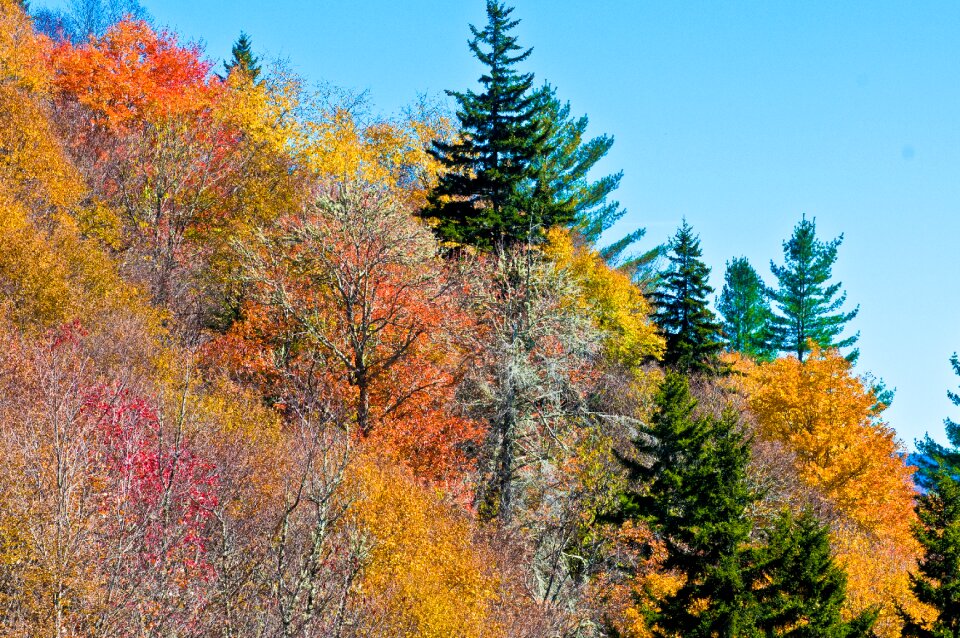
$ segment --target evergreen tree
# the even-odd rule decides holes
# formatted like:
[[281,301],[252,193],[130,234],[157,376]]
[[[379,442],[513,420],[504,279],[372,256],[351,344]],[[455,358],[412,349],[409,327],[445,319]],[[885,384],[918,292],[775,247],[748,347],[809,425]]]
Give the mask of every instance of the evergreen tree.
[[764,360],[770,359],[776,353],[770,344],[770,326],[772,315],[765,285],[745,256],[727,263],[724,286],[717,304],[718,311],[723,318],[722,330],[729,350],[739,352],[751,357]]
[[236,67],[245,74],[251,81],[256,82],[261,72],[258,57],[253,54],[251,39],[242,31],[239,37],[232,47],[232,59],[224,62],[225,72],[224,80]]
[[916,510],[919,520],[914,531],[915,537],[924,549],[924,556],[919,560],[918,573],[911,575],[911,588],[919,601],[932,607],[936,611],[937,617],[929,628],[920,620],[902,612],[905,617],[904,635],[925,638],[960,638],[960,479],[958,475],[960,466],[943,465],[925,476],[927,490],[917,498]]
[[[928,437],[917,445],[921,455],[916,479],[924,492],[917,499],[916,508],[918,520],[913,533],[924,550],[924,555],[919,561],[918,572],[911,577],[912,590],[919,601],[928,605],[936,611],[937,617],[930,627],[905,612],[901,612],[905,619],[904,635],[925,638],[960,638],[960,424],[948,418],[945,421],[949,447],[938,444]],[[955,353],[951,359],[954,370],[960,376],[960,361]],[[954,405],[960,406],[960,395],[948,391],[948,396]]]
[[[589,179],[589,173],[600,160],[607,155],[614,142],[613,138],[605,135],[589,139],[584,138],[589,121],[586,116],[572,117],[570,103],[561,103],[554,88],[547,83],[537,94],[545,105],[541,122],[547,137],[547,147],[549,154],[535,158],[534,163],[537,181],[531,184],[533,201],[544,202],[558,211],[564,211],[561,217],[570,217],[575,227],[588,243],[596,246],[603,234],[626,214],[620,203],[609,199],[613,191],[617,189],[622,178],[622,171],[594,180]],[[661,251],[659,247],[636,253],[627,251],[646,235],[645,228],[639,228],[599,250],[606,261],[628,272],[640,283],[653,280],[652,264]]]
[[869,610],[848,621],[844,621],[841,613],[846,597],[846,574],[832,559],[828,529],[808,512],[796,518],[785,510],[774,523],[763,544],[752,551],[751,566],[751,589],[757,614],[754,622],[759,635],[789,638],[856,638],[869,636],[876,617],[875,611]]
[[435,231],[442,240],[487,249],[540,239],[546,229],[557,224],[568,224],[574,220],[576,207],[569,202],[555,203],[553,189],[545,187],[546,178],[539,177],[547,157],[554,155],[549,145],[550,132],[544,124],[549,102],[533,87],[533,74],[517,72],[516,66],[528,58],[533,49],[523,50],[510,32],[520,21],[509,19],[513,9],[496,0],[488,0],[486,6],[488,22],[483,30],[470,26],[473,37],[469,45],[472,52],[488,69],[479,79],[484,91],[446,92],[456,99],[462,133],[454,142],[435,141],[431,153],[445,170],[429,199],[429,206],[421,215],[435,221]]
[[[846,300],[846,293],[841,291],[841,283],[828,284],[843,236],[825,243],[816,239],[815,221],[807,221],[804,216],[794,230],[792,237],[783,244],[785,264],[779,267],[771,261],[771,268],[778,281],[778,288],[770,293],[778,308],[772,323],[774,342],[779,350],[795,354],[803,362],[811,340],[822,347],[844,348],[854,345],[860,333],[844,339],[836,340],[843,331],[846,323],[857,316],[860,306],[849,312],[842,312],[841,308]],[[847,356],[852,362],[857,358],[859,351],[855,349]]]
[[[676,594],[661,602],[660,610],[649,622],[662,636],[741,636],[752,624],[755,613],[744,578],[742,547],[748,539],[751,526],[745,510],[756,498],[747,485],[746,468],[749,458],[749,449],[740,432],[740,424],[731,410],[719,416],[695,416],[696,402],[690,394],[687,382],[679,373],[669,371],[655,399],[655,409],[650,428],[634,441],[636,456],[632,458],[621,457],[636,488],[622,495],[621,518],[645,520],[668,549],[664,569],[677,571],[685,577],[685,582]],[[706,608],[698,611],[696,601],[710,600]]]
[[714,372],[718,369],[717,357],[722,348],[720,337],[721,328],[707,301],[713,290],[708,283],[710,270],[700,259],[702,254],[698,237],[693,234],[692,228],[685,220],[669,245],[668,259],[669,265],[652,297],[657,309],[654,319],[666,338],[666,350],[663,362],[669,367],[688,372]]

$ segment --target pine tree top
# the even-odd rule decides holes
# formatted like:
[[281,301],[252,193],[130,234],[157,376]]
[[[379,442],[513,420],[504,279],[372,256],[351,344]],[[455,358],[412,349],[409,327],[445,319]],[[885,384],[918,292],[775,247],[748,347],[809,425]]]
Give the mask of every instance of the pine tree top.
[[446,170],[429,197],[430,205],[421,215],[435,222],[434,229],[443,241],[488,249],[524,242],[537,243],[552,225],[569,223],[575,216],[570,209],[554,199],[552,190],[540,188],[543,159],[551,155],[550,130],[544,124],[550,106],[539,91],[533,90],[534,74],[519,72],[517,65],[528,59],[533,49],[520,47],[516,36],[510,33],[520,22],[511,18],[513,9],[500,2],[489,0],[487,4],[487,23],[483,30],[471,25],[470,51],[487,68],[479,80],[481,91],[447,91],[458,103],[457,115],[463,133],[453,142],[435,141],[431,153]]
[[250,80],[255,82],[258,78],[261,72],[259,62],[259,58],[253,54],[252,43],[249,37],[245,32],[241,32],[240,36],[234,44],[231,51],[232,55],[231,60],[223,62],[226,71],[226,75],[229,75],[236,69],[245,74]]
[[701,259],[702,254],[699,239],[694,233],[692,227],[684,220],[671,242],[667,253],[668,265],[652,298],[657,308],[654,319],[667,340],[667,349],[664,359],[665,365],[684,371],[710,373],[718,371],[718,356],[722,348],[720,337],[721,327],[709,305],[709,296],[714,292],[708,281],[710,269]]
[[772,316],[766,285],[745,256],[727,262],[724,278],[725,282],[716,306],[723,319],[723,333],[729,349],[751,357],[764,360],[772,358],[776,351],[770,342],[772,338],[771,329]]
[[[778,308],[772,325],[779,350],[795,353],[801,361],[810,350],[809,340],[825,348],[842,348],[852,346],[859,339],[859,333],[837,341],[847,322],[858,316],[859,306],[848,312],[841,310],[847,298],[840,282],[828,283],[832,276],[832,268],[837,258],[837,250],[843,239],[843,235],[825,243],[817,239],[815,220],[807,220],[804,215],[789,240],[783,242],[784,264],[780,267],[771,260],[771,269],[778,281],[778,287],[769,291]],[[855,349],[848,357],[854,361],[859,352]]]

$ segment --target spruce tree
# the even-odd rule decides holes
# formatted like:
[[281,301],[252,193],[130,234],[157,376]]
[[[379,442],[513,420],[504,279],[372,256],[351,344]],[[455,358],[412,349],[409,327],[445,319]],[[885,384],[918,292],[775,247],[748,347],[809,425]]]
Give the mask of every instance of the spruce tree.
[[[696,402],[691,396],[686,379],[680,373],[668,372],[657,395],[650,428],[634,440],[635,456],[621,458],[635,487],[622,495],[621,519],[643,519],[665,544],[668,554],[663,568],[676,571],[684,576],[684,583],[677,593],[660,602],[660,610],[648,623],[663,636],[738,636],[749,628],[755,614],[743,576],[743,546],[748,539],[751,527],[746,511],[755,498],[747,483],[746,469],[749,458],[749,447],[742,437],[740,423],[730,410],[720,416],[695,414]],[[697,601],[709,600],[705,609],[697,610]]]
[[685,221],[669,244],[668,260],[669,265],[652,297],[656,306],[655,321],[666,338],[665,366],[686,372],[715,372],[718,368],[717,358],[722,348],[720,333],[721,328],[707,300],[713,289],[708,283],[710,270],[700,258],[702,254],[698,237],[694,234],[691,226]]
[[914,535],[923,548],[924,553],[918,564],[918,571],[911,576],[911,588],[917,599],[936,610],[936,618],[930,626],[904,612],[905,620],[903,635],[924,638],[960,638],[960,489],[959,466],[943,465],[925,475],[926,491],[917,498],[916,511],[919,519],[914,530]]
[[[783,243],[784,265],[778,266],[771,260],[771,268],[778,281],[778,288],[770,293],[777,306],[772,325],[774,342],[780,351],[796,354],[801,362],[810,349],[808,341],[812,341],[824,348],[843,348],[851,346],[858,340],[859,333],[837,341],[847,322],[858,316],[859,306],[848,312],[840,311],[846,300],[846,293],[841,291],[841,282],[828,284],[843,235],[829,242],[822,242],[816,239],[815,220],[809,221],[803,217],[789,240]],[[852,362],[857,358],[859,351],[855,349],[847,356]]]
[[258,58],[253,53],[251,40],[246,33],[242,32],[232,48],[232,56],[231,60],[223,62],[226,72],[224,77],[229,76],[234,69],[238,69],[246,75],[251,81],[256,82],[261,72]]
[[789,638],[857,638],[869,636],[877,615],[874,610],[868,610],[848,621],[844,620],[841,613],[846,597],[847,576],[832,558],[828,529],[808,512],[796,517],[785,510],[774,522],[762,544],[752,550],[750,583],[756,615],[754,621],[759,635]]
[[760,277],[745,257],[740,257],[726,263],[725,283],[716,307],[723,319],[722,332],[729,350],[739,352],[757,359],[768,360],[777,352],[770,346],[770,327],[772,316],[766,287]]
[[496,0],[488,0],[486,6],[488,22],[483,30],[470,26],[473,37],[469,44],[471,51],[487,69],[480,79],[483,91],[446,92],[457,100],[461,135],[453,142],[435,141],[431,153],[445,170],[429,198],[429,206],[420,214],[435,221],[434,228],[441,240],[486,249],[541,239],[545,230],[556,224],[568,224],[574,220],[575,210],[569,203],[555,203],[551,189],[544,188],[538,175],[546,157],[553,155],[549,144],[550,132],[543,122],[548,116],[548,102],[533,86],[533,73],[519,73],[516,67],[530,56],[532,49],[524,50],[510,33],[520,21],[510,19],[513,9]]
[[[935,610],[937,617],[930,626],[902,610],[905,622],[904,636],[927,638],[960,638],[960,424],[948,418],[944,421],[950,446],[939,445],[928,437],[917,445],[921,456],[918,465],[917,480],[922,491],[916,502],[918,521],[914,528],[914,535],[924,550],[917,572],[911,576],[911,587],[917,599]],[[960,361],[955,353],[951,359],[954,370],[960,376]],[[948,396],[954,405],[960,406],[960,395],[948,391]]]

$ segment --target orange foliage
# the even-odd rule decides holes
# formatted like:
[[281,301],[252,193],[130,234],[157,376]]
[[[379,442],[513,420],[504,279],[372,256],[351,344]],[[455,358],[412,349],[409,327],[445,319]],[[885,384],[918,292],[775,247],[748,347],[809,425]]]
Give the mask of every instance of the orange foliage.
[[461,354],[451,331],[470,329],[469,317],[458,309],[428,232],[372,190],[323,201],[315,211],[285,218],[249,259],[254,285],[241,319],[222,337],[210,344],[204,357],[209,366],[221,366],[238,381],[254,385],[269,401],[292,411],[320,403],[346,406],[358,435],[370,444],[385,445],[421,478],[442,482],[459,479],[471,463],[464,449],[482,435],[479,425],[453,411],[453,391]]
[[658,611],[658,602],[675,593],[682,583],[682,578],[663,570],[662,565],[667,556],[666,549],[661,541],[657,540],[645,525],[628,522],[613,533],[608,552],[616,566],[601,573],[591,586],[591,598],[598,609],[599,615],[617,631],[617,635],[627,638],[650,638],[654,635],[649,622],[650,615]]
[[904,462],[905,452],[892,429],[880,420],[874,395],[851,371],[851,364],[836,351],[815,349],[803,364],[792,356],[757,365],[742,359],[737,365],[746,375],[744,383],[761,440],[782,443],[792,456],[793,470],[801,482],[820,494],[842,517],[834,523],[834,548],[850,575],[849,608],[855,611],[874,605],[882,608],[877,630],[887,636],[898,635],[899,625],[894,604],[913,608],[916,604],[909,592],[908,571],[913,567],[918,549],[910,531],[914,520],[912,471]]
[[859,378],[852,375],[850,364],[836,351],[814,350],[808,361],[802,364],[795,357],[787,357],[754,367],[749,376],[750,408],[757,418],[758,434],[763,438],[787,443],[796,456],[796,467],[801,478],[833,501],[842,512],[867,530],[912,547],[910,524],[913,520],[912,503],[914,492],[911,469],[903,462],[904,451],[892,428],[877,419],[874,410],[875,398]]
[[54,84],[58,90],[71,95],[105,120],[109,126],[119,128],[136,121],[154,121],[185,115],[194,115],[209,106],[212,98],[220,89],[220,83],[210,79],[210,63],[202,60],[199,47],[180,45],[175,34],[166,31],[156,32],[144,22],[122,21],[108,30],[104,37],[76,47],[67,41],[51,47],[50,61],[54,74]]

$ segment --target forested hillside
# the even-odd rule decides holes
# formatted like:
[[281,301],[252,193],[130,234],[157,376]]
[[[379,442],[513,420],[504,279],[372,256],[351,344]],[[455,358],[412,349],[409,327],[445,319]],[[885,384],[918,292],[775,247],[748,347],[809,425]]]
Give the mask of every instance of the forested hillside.
[[454,113],[426,99],[391,119],[346,90],[315,89],[283,67],[259,59],[255,40],[242,35],[228,61],[211,61],[202,49],[130,12],[54,13],[0,0],[0,634],[5,636],[436,637],[960,636],[960,426],[948,420],[949,448],[927,440],[915,468],[883,415],[893,396],[880,381],[856,372],[857,308],[832,273],[844,239],[818,236],[815,219],[797,212],[795,232],[771,250],[769,277],[732,255],[725,273],[712,273],[702,259],[701,237],[684,219],[662,247],[638,231],[622,238],[610,230],[626,211],[613,199],[621,176],[594,174],[614,140],[587,136],[587,119],[540,77],[509,5],[487,0],[487,22],[470,28],[472,52],[486,70],[449,93]]

